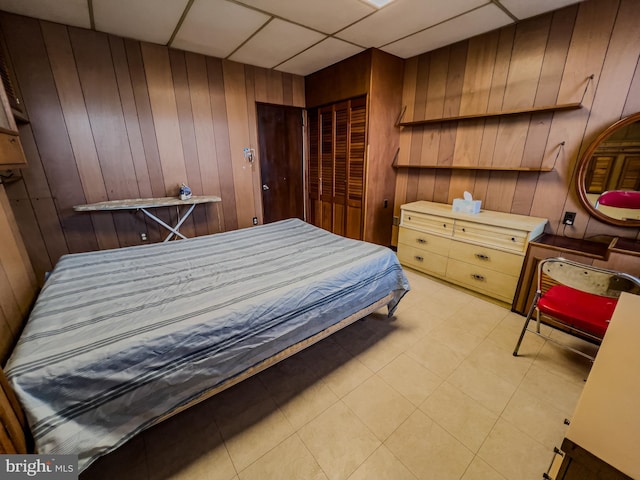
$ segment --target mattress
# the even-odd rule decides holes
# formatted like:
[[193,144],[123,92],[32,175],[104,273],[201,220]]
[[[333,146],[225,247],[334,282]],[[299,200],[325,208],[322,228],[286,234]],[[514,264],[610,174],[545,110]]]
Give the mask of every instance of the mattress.
[[78,454],[80,470],[154,423],[157,419],[264,360],[342,320],[394,292],[388,309],[390,315],[410,286],[394,253],[388,248],[337,236],[295,218],[261,226],[179,241],[63,256],[49,275],[5,371],[26,412],[38,453]]

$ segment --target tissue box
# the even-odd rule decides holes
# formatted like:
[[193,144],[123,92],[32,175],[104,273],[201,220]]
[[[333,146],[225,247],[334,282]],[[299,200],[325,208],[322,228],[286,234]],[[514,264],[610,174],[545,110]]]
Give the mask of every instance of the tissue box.
[[452,210],[455,212],[459,212],[472,214],[476,214],[480,212],[481,204],[481,200],[468,200],[460,198],[453,199],[453,205]]

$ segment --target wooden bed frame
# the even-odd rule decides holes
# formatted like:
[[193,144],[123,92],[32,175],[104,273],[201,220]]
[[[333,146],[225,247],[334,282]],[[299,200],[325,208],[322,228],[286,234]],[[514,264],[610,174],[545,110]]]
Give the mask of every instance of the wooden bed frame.
[[[153,424],[157,424],[231,387],[312,345],[387,305],[393,298],[393,291],[369,306],[355,313],[335,324],[304,340],[293,345],[251,367],[185,404],[178,407],[158,418]],[[24,413],[1,368],[0,371],[0,454],[25,453],[32,453],[30,445],[32,445],[31,437]]]

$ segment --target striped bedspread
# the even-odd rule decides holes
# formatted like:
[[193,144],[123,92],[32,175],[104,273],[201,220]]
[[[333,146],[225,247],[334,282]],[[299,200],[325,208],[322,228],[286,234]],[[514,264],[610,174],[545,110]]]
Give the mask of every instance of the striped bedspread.
[[363,309],[393,291],[390,314],[410,286],[393,252],[386,248],[333,235],[295,218],[262,226],[173,242],[63,256],[49,276],[5,371],[26,411],[38,453],[78,454],[80,470],[152,424],[159,417],[261,361]]

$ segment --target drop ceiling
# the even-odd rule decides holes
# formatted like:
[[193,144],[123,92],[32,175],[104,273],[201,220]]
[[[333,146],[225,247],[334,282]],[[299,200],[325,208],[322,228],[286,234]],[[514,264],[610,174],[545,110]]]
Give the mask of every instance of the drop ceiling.
[[294,74],[307,75],[371,47],[375,47],[400,57],[407,58],[537,15],[576,3],[581,0],[395,0],[380,8],[366,0],[0,0],[0,10],[108,33]]

